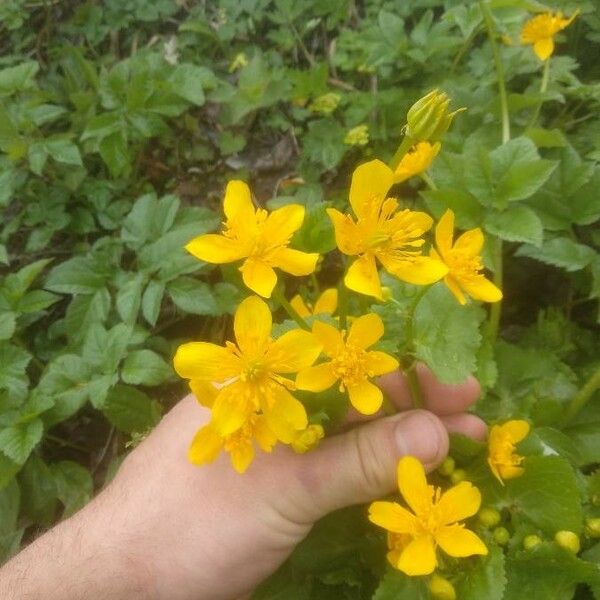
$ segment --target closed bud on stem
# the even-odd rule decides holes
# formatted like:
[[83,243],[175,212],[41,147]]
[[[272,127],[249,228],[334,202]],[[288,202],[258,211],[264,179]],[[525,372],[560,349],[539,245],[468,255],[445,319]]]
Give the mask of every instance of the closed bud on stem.
[[451,476],[455,469],[455,461],[452,457],[448,456],[444,460],[438,468],[438,472],[443,476],[447,476],[447,477]]
[[451,582],[444,578],[436,574],[434,574],[430,580],[429,585],[429,590],[432,597],[436,600],[456,600],[456,592]]
[[386,286],[382,286],[381,291],[382,300],[385,302],[388,302],[394,297],[390,288]]
[[493,538],[496,543],[500,545],[504,545],[507,544],[510,538],[510,534],[508,530],[504,527],[497,527],[493,532]]
[[533,534],[526,536],[523,540],[523,546],[526,550],[530,550],[541,544],[542,540],[541,539],[538,535]]
[[450,478],[452,483],[456,485],[457,484],[465,480],[467,475],[465,470],[461,469],[456,469],[451,473]]
[[479,512],[478,517],[479,521],[484,527],[488,528],[492,528],[496,526],[500,523],[501,517],[499,511],[493,508],[489,507],[483,507]]
[[578,536],[574,532],[566,530],[561,530],[556,533],[554,539],[557,545],[575,554],[579,553],[580,547],[580,541]]
[[600,537],[600,516],[595,518],[588,518],[586,521],[585,532],[588,537],[592,538],[596,538]]
[[407,114],[407,120],[406,135],[415,142],[422,141],[427,141],[434,142],[440,140],[449,128],[453,120],[455,115],[465,109],[461,109],[451,112],[448,111],[450,100],[447,94],[436,89],[426,95],[413,104]]

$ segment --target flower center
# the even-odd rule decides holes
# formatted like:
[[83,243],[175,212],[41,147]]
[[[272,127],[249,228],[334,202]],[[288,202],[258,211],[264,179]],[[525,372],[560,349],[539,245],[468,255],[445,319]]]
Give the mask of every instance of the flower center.
[[453,276],[460,280],[472,279],[473,278],[479,276],[483,268],[480,257],[459,249],[452,249],[445,258],[445,260]]
[[266,371],[265,366],[259,359],[253,359],[247,361],[242,370],[240,374],[240,380],[246,382],[256,382],[263,377]]
[[364,381],[369,374],[367,370],[367,353],[364,349],[348,344],[343,351],[332,360],[332,367],[334,373],[340,381],[340,391],[343,392],[345,388],[353,386]]

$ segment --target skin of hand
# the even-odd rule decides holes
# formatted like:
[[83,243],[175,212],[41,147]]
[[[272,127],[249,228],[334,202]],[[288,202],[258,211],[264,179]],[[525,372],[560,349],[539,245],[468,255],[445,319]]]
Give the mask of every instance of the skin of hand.
[[479,383],[473,378],[458,386],[443,385],[422,365],[416,365],[427,410],[410,410],[410,396],[405,378],[398,372],[382,377],[378,382],[392,403],[401,411],[397,415],[370,417],[350,416],[347,430],[325,439],[317,449],[299,456],[285,446],[277,446],[272,454],[259,453],[246,473],[240,476],[230,465],[228,456],[222,453],[212,465],[197,467],[186,461],[187,448],[196,430],[210,419],[209,411],[197,404],[193,396],[186,397],[171,410],[146,440],[126,458],[114,480],[85,508],[39,538],[0,570],[0,598],[19,600],[111,599],[230,600],[245,598],[286,559],[319,518],[336,509],[381,498],[396,488],[396,465],[400,457],[409,454],[420,459],[428,471],[438,466],[448,452],[448,432],[460,432],[480,439],[486,436],[486,426],[479,418],[464,412],[480,395]]

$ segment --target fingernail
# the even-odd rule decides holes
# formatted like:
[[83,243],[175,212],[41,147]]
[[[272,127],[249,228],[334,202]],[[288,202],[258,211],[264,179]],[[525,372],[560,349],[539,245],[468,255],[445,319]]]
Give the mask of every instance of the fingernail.
[[429,412],[424,410],[415,410],[405,414],[396,426],[395,435],[399,456],[411,455],[417,458],[426,465],[438,462],[447,452],[447,435],[443,426],[439,419]]

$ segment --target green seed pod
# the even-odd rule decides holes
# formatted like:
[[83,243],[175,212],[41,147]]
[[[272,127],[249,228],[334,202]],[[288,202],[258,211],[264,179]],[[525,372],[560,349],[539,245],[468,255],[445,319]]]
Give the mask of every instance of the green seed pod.
[[530,550],[541,544],[542,540],[541,539],[538,535],[533,534],[526,536],[523,540],[523,546],[526,550]]
[[456,593],[454,588],[450,581],[436,574],[434,574],[431,579],[428,586],[432,597],[436,600],[456,600]]
[[600,516],[595,518],[588,518],[586,521],[585,532],[588,537],[592,538],[596,538],[600,537]]
[[451,476],[455,469],[455,461],[452,457],[448,456],[444,460],[438,468],[438,472],[440,475],[448,477]]
[[479,511],[478,516],[479,521],[485,528],[492,528],[496,526],[500,523],[501,517],[500,513],[496,509],[489,507],[484,507]]
[[450,476],[451,482],[456,485],[457,484],[465,480],[467,476],[466,471],[463,469],[455,469]]
[[502,545],[507,544],[510,539],[510,534],[508,530],[504,527],[498,527],[494,529],[492,535],[494,540],[497,544]]
[[559,546],[576,554],[580,551],[580,541],[578,536],[574,532],[566,530],[561,530],[556,533],[554,539]]

